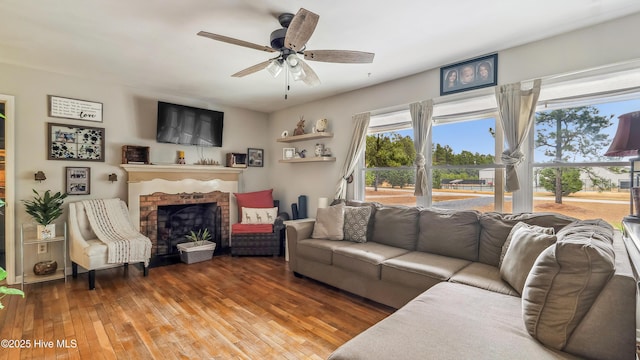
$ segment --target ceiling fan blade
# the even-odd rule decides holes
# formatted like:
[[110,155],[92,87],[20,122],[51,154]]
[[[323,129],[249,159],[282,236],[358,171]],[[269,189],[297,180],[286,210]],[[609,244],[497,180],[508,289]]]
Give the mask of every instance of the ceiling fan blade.
[[372,63],[375,55],[374,53],[356,51],[346,50],[306,50],[304,54],[305,59],[309,61],[329,62],[338,63]]
[[301,60],[300,59],[300,63],[304,72],[306,76],[303,78],[303,82],[308,85],[311,86],[316,86],[320,84],[320,81],[317,75],[313,69],[305,62]]
[[241,46],[258,50],[269,52],[275,52],[275,50],[268,46],[264,46],[249,42],[229,37],[221,35],[211,33],[203,31],[199,31],[197,35],[209,38],[215,40]]
[[291,21],[288,27],[285,37],[285,47],[286,47],[295,51],[299,51],[304,48],[305,45],[310,38],[314,31],[320,16],[303,8],[301,8]]
[[233,77],[243,77],[259,71],[264,69],[274,60],[272,59],[265,61],[257,64],[231,75]]

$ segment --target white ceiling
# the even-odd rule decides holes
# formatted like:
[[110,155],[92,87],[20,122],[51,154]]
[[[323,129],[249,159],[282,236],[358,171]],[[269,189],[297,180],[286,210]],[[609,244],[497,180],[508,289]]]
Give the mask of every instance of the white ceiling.
[[[0,0],[0,62],[181,96],[211,103],[231,105],[265,112],[269,112],[343,92],[364,87],[523,44],[640,11],[640,0],[542,0],[532,1],[510,0],[450,0],[446,1],[408,0],[315,0],[140,0],[136,1],[100,0]],[[275,15],[284,12],[295,13],[301,6],[320,15],[320,20],[307,46],[311,50],[330,49],[357,50],[376,53],[373,64],[343,64],[308,62],[323,82],[317,87],[308,87],[300,82],[292,83],[288,100],[284,100],[285,83],[283,74],[275,80],[266,70],[241,78],[231,78],[231,74],[270,58],[272,54],[216,41],[195,35],[202,30],[268,46],[270,33],[280,27]]]

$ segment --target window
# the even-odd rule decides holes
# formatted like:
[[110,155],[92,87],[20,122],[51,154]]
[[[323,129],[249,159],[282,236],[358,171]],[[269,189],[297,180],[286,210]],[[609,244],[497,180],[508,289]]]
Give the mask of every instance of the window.
[[[363,156],[357,179],[355,198],[388,204],[420,205],[447,208],[510,212],[516,211],[556,212],[583,219],[601,217],[616,227],[630,211],[629,159],[609,158],[604,155],[617,129],[618,115],[640,110],[640,61],[622,64],[564,75],[553,76],[543,80],[535,121],[521,149],[526,158],[518,167],[521,191],[504,194],[504,167],[500,158],[504,142],[501,123],[497,117],[497,106],[493,89],[475,92],[471,98],[444,102],[446,97],[434,100],[432,135],[428,141],[426,158],[431,181],[428,195],[423,198],[414,197],[413,133],[409,111],[403,110],[372,116],[367,147],[369,162]],[[377,155],[386,161],[372,161],[372,153]],[[369,142],[375,140],[378,147],[372,151]]]
[[582,219],[593,218],[601,218],[614,225],[620,224],[623,217],[629,214],[629,162],[623,159],[605,157],[604,154],[610,145],[618,125],[618,116],[640,109],[640,97],[636,99],[599,103],[592,99],[591,105],[571,107],[563,107],[559,105],[554,109],[547,109],[536,113],[533,138],[534,144],[533,185],[533,212],[551,211]]
[[[364,159],[365,166],[364,171],[364,200],[378,202],[391,205],[401,205],[416,206],[416,198],[413,194],[415,183],[415,150],[413,140],[413,131],[411,127],[407,128],[405,122],[393,127],[393,131],[376,131],[375,127],[371,127],[368,135]],[[410,116],[407,111],[406,116]],[[377,122],[372,119],[374,124]]]

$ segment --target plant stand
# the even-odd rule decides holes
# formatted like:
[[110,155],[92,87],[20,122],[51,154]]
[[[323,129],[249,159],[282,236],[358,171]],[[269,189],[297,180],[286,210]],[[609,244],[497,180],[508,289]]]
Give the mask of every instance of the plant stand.
[[200,262],[212,259],[216,244],[215,242],[207,241],[200,241],[197,246],[194,242],[176,244],[180,253],[180,257],[182,262],[189,264]]

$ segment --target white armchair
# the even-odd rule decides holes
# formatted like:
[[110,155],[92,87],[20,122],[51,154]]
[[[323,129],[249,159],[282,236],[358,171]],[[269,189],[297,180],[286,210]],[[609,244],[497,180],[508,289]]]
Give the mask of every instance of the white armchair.
[[[89,290],[95,289],[95,271],[104,268],[112,267],[115,265],[108,262],[108,246],[98,238],[92,228],[83,203],[81,202],[69,203],[68,225],[69,237],[70,256],[72,263],[72,277],[77,279],[78,265],[87,270],[89,274]],[[148,276],[148,265],[143,264],[143,272],[144,276]],[[128,266],[128,263],[123,263],[124,267]]]

